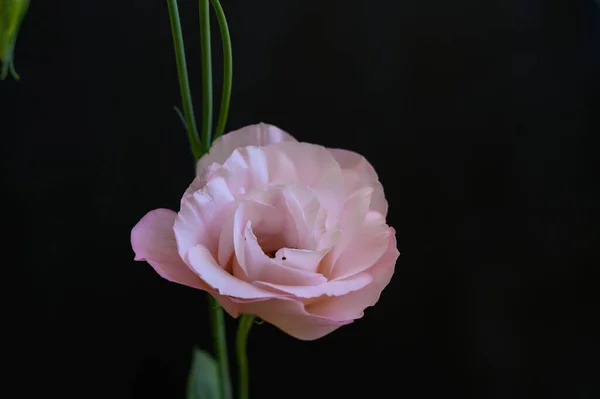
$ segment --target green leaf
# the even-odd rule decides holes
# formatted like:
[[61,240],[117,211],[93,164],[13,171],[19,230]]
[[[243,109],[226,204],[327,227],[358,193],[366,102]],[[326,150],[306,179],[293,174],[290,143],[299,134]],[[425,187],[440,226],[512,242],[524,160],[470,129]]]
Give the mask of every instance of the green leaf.
[[221,396],[219,390],[219,374],[216,360],[207,352],[194,347],[192,358],[192,362],[190,372],[188,378],[187,395],[187,399],[219,399]]

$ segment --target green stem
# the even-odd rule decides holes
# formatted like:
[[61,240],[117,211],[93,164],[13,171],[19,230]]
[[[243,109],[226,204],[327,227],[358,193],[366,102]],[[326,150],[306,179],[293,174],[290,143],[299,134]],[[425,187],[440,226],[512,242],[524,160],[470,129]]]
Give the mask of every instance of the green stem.
[[183,108],[190,147],[193,155],[197,160],[202,154],[202,148],[198,133],[194,116],[194,111],[187,69],[187,65],[181,25],[178,8],[177,0],[167,0],[169,12],[176,59],[182,104]]
[[[210,22],[210,5],[209,0],[199,0],[199,8],[201,39],[201,55],[203,98],[202,121],[202,142],[204,146],[203,153],[207,153],[211,146],[212,122],[213,103],[212,102],[212,72],[211,49]],[[225,328],[225,321],[223,311],[217,301],[209,294],[209,301],[210,323],[212,328],[214,348],[219,369],[219,376],[220,390],[222,399],[231,399],[231,386],[229,372],[227,346]]]
[[210,16],[210,4],[209,0],[199,0],[199,4],[201,39],[201,51],[202,73],[203,97],[202,128],[202,140],[205,152],[209,151],[211,144],[213,110],[212,85],[212,72],[211,49]]
[[[195,163],[210,147],[210,137],[212,120],[212,78],[210,54],[210,44],[209,5],[208,0],[200,0],[201,9],[200,13],[201,19],[202,42],[203,96],[203,139],[201,143],[195,121],[184,46],[177,0],[167,0],[168,4],[177,64],[184,117],[191,149],[194,156]],[[225,324],[223,311],[213,297],[209,295],[210,309],[209,307],[210,322],[213,335],[214,348],[219,369],[220,376],[219,380],[222,399],[231,399],[231,386],[229,373]]]
[[214,348],[219,369],[219,378],[221,397],[224,399],[231,399],[232,395],[231,390],[231,384],[229,372],[227,344],[226,339],[224,314],[222,309],[219,304],[212,295],[209,295],[209,307],[210,321],[213,337]]
[[215,11],[220,30],[223,52],[223,84],[219,118],[213,140],[219,137],[224,133],[228,116],[231,96],[232,80],[232,63],[232,51],[231,40],[227,22],[224,11],[219,0],[211,0],[211,2]]
[[236,338],[236,350],[238,365],[238,377],[239,381],[238,392],[239,392],[238,399],[249,399],[249,377],[247,353],[247,341],[249,332],[254,322],[255,316],[245,314],[240,317]]

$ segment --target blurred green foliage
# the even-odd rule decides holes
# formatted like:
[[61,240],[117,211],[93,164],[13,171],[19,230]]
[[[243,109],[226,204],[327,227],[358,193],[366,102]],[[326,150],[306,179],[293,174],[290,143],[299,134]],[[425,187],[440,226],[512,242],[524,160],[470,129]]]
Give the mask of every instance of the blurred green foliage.
[[20,26],[28,10],[30,4],[30,0],[0,0],[0,79],[4,80],[9,74],[18,81],[19,77],[14,66],[14,51]]

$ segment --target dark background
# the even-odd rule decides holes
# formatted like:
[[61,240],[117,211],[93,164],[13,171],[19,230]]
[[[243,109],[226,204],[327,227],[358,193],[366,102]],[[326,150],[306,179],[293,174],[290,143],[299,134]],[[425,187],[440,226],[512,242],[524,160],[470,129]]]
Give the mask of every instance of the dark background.
[[[390,206],[389,223],[396,228],[401,255],[395,276],[376,307],[355,323],[315,342],[300,342],[265,324],[253,329],[249,344],[253,398],[397,397],[402,398],[595,398],[599,396],[598,290],[596,174],[600,120],[600,10],[594,0],[417,1],[343,1],[223,0],[234,44],[234,84],[229,130],[262,121],[280,126],[301,140],[359,151],[374,164],[385,187]],[[58,2],[34,1],[21,29],[15,61],[23,80],[0,82],[0,130],[2,157],[3,240],[2,397],[119,398],[183,398],[192,345],[210,345],[204,293],[161,280],[147,264],[133,262],[129,231],[148,210],[161,207],[176,209],[193,173],[186,135],[171,106],[180,104],[166,2],[158,0],[88,1],[65,0]],[[180,1],[196,108],[200,110],[199,34],[196,1]],[[215,90],[220,90],[220,44],[214,28]]]

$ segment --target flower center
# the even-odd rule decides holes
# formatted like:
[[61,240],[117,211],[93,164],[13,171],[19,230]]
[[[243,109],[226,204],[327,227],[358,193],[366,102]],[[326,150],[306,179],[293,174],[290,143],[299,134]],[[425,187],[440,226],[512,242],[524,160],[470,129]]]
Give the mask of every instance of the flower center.
[[285,247],[289,247],[289,243],[286,243],[285,235],[281,234],[275,235],[270,235],[258,237],[258,243],[264,253],[270,258],[274,259],[276,254],[278,250]]
[[285,247],[285,238],[280,234],[269,236],[263,236],[258,238],[258,244],[263,251],[269,258],[274,259],[276,254],[281,248]]

